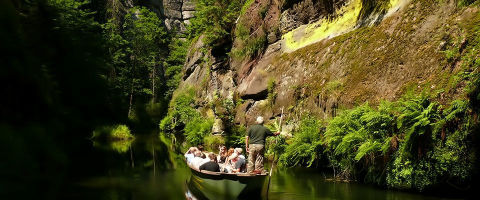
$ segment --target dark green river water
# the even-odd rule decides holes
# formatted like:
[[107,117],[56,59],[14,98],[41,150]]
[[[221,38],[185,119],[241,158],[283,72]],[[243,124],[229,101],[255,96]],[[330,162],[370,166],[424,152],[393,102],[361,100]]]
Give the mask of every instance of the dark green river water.
[[[94,199],[117,200],[170,199],[185,199],[185,195],[189,193],[187,184],[192,175],[190,171],[181,160],[179,155],[174,162],[169,161],[171,157],[165,144],[159,141],[156,136],[138,138],[132,142],[122,142],[110,144],[100,144],[92,142],[85,156],[90,157],[77,169],[82,174],[68,182],[68,186],[61,196],[62,199]],[[399,200],[438,199],[450,199],[439,196],[431,196],[420,194],[381,189],[373,186],[355,183],[337,183],[325,181],[325,175],[314,170],[298,169],[290,169],[288,170],[274,170],[271,183],[268,199],[279,200],[302,199],[340,199],[351,200],[376,199]],[[257,196],[248,199],[261,198]],[[268,198],[263,195],[263,199]],[[215,199],[223,199],[219,197]]]

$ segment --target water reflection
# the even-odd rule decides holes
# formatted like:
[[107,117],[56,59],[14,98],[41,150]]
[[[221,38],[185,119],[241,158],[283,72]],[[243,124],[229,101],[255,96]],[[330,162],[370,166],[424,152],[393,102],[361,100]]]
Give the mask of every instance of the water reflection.
[[266,189],[262,190],[262,186],[265,185],[265,179],[262,178],[258,185],[251,181],[253,180],[248,180],[244,179],[240,181],[235,180],[221,179],[211,179],[203,177],[200,177],[194,174],[192,175],[187,183],[186,192],[190,196],[195,199],[204,200],[213,199],[220,200],[243,199],[247,199],[251,200],[258,199],[262,199],[264,193],[266,195]]
[[[58,199],[144,200],[155,199],[245,199],[229,195],[205,195],[207,188],[203,187],[193,175],[188,167],[184,164],[182,155],[170,153],[169,148],[154,135],[150,137],[139,137],[135,140],[128,143],[101,145],[89,143],[91,150],[86,149],[85,153],[89,160],[77,169],[81,174],[78,179],[70,180],[68,189]],[[334,183],[325,181],[325,175],[314,170],[297,169],[277,170],[273,172],[268,199],[278,200],[303,199],[345,199],[349,200],[364,199],[412,200],[423,199],[440,199],[435,197],[396,191],[385,190],[367,185],[351,183]],[[250,200],[262,198],[267,199],[267,195],[258,193],[245,198]],[[207,190],[215,190],[214,187]]]
[[93,142],[93,146],[99,149],[110,150],[119,153],[126,153],[130,148],[134,140],[118,140],[120,141],[103,142],[95,141],[91,141]]

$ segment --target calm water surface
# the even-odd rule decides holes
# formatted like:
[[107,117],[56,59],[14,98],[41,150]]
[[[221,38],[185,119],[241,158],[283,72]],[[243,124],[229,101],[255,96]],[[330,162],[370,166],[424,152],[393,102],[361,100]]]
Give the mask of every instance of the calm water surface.
[[[190,171],[182,161],[180,156],[169,154],[168,147],[154,136],[150,137],[141,137],[132,142],[120,142],[112,144],[100,144],[91,142],[85,154],[86,158],[74,168],[79,172],[78,177],[71,179],[67,184],[68,189],[62,192],[61,199],[94,199],[117,200],[170,199],[185,199],[185,195],[188,191],[187,183],[191,177]],[[395,200],[442,199],[442,198],[411,193],[387,190],[368,185],[352,183],[339,183],[327,182],[324,175],[312,170],[291,169],[287,170],[275,170],[272,177],[268,199],[279,200],[302,199],[344,199],[349,200],[380,199]],[[172,162],[168,160],[178,160]]]

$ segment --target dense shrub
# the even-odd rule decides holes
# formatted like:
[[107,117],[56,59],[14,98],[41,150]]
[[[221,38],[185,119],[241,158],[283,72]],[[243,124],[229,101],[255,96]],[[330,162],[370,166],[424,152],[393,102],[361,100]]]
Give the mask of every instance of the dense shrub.
[[478,125],[478,120],[472,115],[473,107],[469,100],[455,100],[445,109],[425,95],[416,96],[407,95],[396,102],[382,102],[376,109],[366,104],[344,111],[334,118],[330,120],[325,132],[321,132],[321,124],[312,117],[308,117],[301,122],[299,127],[280,158],[280,163],[286,167],[301,166],[310,167],[322,158],[327,158],[337,177],[349,179],[355,179],[396,188],[422,190],[447,181],[454,185],[464,185],[471,181],[469,177],[473,172],[476,153],[472,144],[471,134]]
[[93,131],[92,139],[101,140],[126,140],[134,138],[134,137],[131,133],[130,129],[125,125],[117,125],[113,126],[103,126],[98,128]]
[[195,109],[191,106],[195,103],[195,92],[194,88],[184,88],[175,95],[170,102],[168,115],[163,119],[161,120],[160,125],[160,129],[165,132],[172,133],[176,130],[183,128],[187,123],[200,116],[200,113]]
[[206,118],[196,109],[193,106],[195,102],[195,97],[196,93],[195,88],[191,87],[189,88],[185,88],[179,91],[174,95],[170,104],[168,115],[163,119],[161,121],[159,126],[160,126],[161,131],[169,137],[173,137],[176,139],[181,138],[185,138],[185,141],[190,145],[196,146],[203,143],[203,140],[209,133],[210,135],[213,124],[213,119]]
[[188,28],[188,38],[192,39],[198,36],[203,33],[205,36],[204,41],[207,46],[212,47],[224,44],[226,41],[230,40],[230,34],[236,20],[244,3],[244,0],[198,0],[196,5],[196,9],[195,18],[191,19],[191,24]]
[[[440,183],[445,180],[449,180],[453,184],[463,184],[468,181],[468,177],[472,170],[474,158],[474,152],[467,136],[472,132],[472,125],[475,123],[469,115],[470,110],[468,101],[458,100],[452,102],[449,108],[441,112],[434,109],[436,104],[423,102],[423,110],[422,112],[413,112],[414,110],[404,107],[410,115],[416,113],[415,117],[411,117],[407,121],[413,120],[413,125],[409,126],[403,142],[400,145],[399,151],[395,153],[395,158],[388,167],[387,178],[387,183],[390,187],[422,190],[427,187]],[[417,106],[422,104],[422,101],[416,101]],[[411,102],[403,104],[411,104]]]
[[242,21],[238,23],[235,29],[235,36],[236,40],[235,47],[231,50],[231,55],[236,58],[245,58],[253,57],[257,55],[262,52],[266,48],[267,44],[267,36],[266,31],[263,26],[260,27],[251,34],[250,31],[246,24]]
[[198,117],[197,117],[190,121],[186,124],[184,131],[184,135],[186,136],[186,141],[193,146],[196,146],[200,144],[203,144],[204,140],[205,137],[210,134],[212,129],[213,121],[212,119],[206,119]]
[[[322,125],[320,121],[312,117],[307,117],[301,121],[298,130],[294,132],[294,136],[290,144],[286,147],[285,152],[280,156],[279,161],[281,165],[290,167],[299,165],[308,167],[312,166],[315,162],[319,160],[322,155],[323,148],[320,142],[321,137]],[[280,146],[279,148],[285,148]]]
[[[372,108],[367,104],[358,107],[344,112],[330,121],[327,127],[323,143],[327,147],[326,152],[329,156],[332,167],[340,169],[344,178],[348,178],[356,172],[355,164],[359,163],[363,164],[358,169],[367,169],[367,175],[371,177],[377,172],[376,165],[378,158],[382,157],[389,147],[394,125],[394,117],[388,112],[390,104],[386,103],[382,103],[378,110]],[[372,167],[371,170],[367,168]]]
[[205,149],[216,152],[217,152],[219,148],[219,146],[221,146],[225,145],[225,138],[221,136],[217,136],[211,135],[204,137],[203,142]]

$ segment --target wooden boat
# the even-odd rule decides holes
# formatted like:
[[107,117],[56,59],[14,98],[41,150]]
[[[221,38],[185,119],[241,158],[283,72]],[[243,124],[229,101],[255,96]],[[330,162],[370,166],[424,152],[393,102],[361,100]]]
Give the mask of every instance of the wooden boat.
[[189,191],[199,199],[260,199],[265,192],[264,190],[268,174],[262,174],[230,173],[212,172],[204,170],[200,171],[189,166],[192,173],[190,180],[187,184]]

